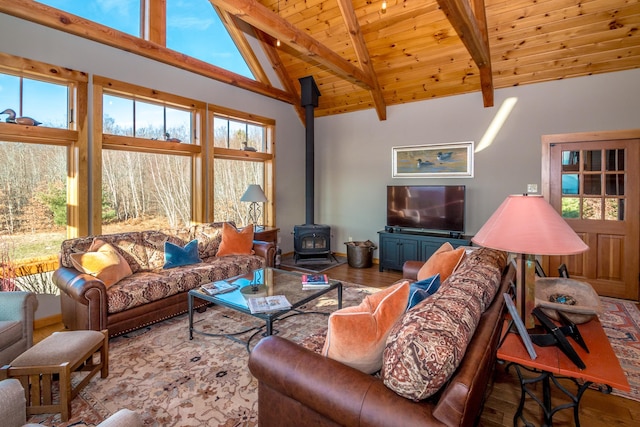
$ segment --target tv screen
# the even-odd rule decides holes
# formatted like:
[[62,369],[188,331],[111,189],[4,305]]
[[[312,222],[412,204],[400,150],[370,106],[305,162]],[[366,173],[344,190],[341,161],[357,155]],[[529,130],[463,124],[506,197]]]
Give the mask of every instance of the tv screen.
[[456,232],[464,233],[465,193],[465,186],[443,185],[423,185],[419,186],[387,186],[387,226],[411,229]]

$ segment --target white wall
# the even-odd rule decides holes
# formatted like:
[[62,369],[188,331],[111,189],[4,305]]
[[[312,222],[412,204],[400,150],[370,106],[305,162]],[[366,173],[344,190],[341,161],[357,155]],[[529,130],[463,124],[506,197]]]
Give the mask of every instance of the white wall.
[[[525,192],[529,183],[540,185],[541,135],[556,133],[640,128],[640,69],[498,90],[495,94],[495,107],[483,108],[480,93],[470,94],[388,107],[388,120],[380,122],[373,110],[320,118],[315,122],[316,160],[315,222],[333,226],[333,251],[346,253],[344,244],[350,235],[355,240],[377,240],[377,232],[385,226],[386,186],[394,184],[454,183],[467,185],[466,234],[474,234],[508,194]],[[103,76],[275,119],[277,124],[276,181],[277,224],[281,229],[282,247],[285,252],[293,251],[292,234],[294,225],[304,223],[304,127],[291,105],[268,98],[154,61],[9,16],[0,14],[0,37],[3,41],[1,51],[31,59]],[[395,179],[391,177],[391,150],[393,146],[431,144],[474,140],[477,144],[504,100],[512,96],[518,100],[513,111],[490,147],[475,155],[475,177],[468,179]]]
[[[320,118],[316,122],[316,222],[332,225],[332,245],[335,252],[347,252],[344,244],[348,239],[377,241],[377,231],[384,228],[386,217],[386,185],[463,184],[467,188],[466,233],[473,236],[508,194],[527,192],[527,184],[536,184],[541,192],[541,136],[547,134],[640,128],[640,69],[503,89],[495,91],[495,107],[484,109],[480,93],[469,94],[388,107],[388,120],[379,122],[374,110]],[[392,178],[391,152],[393,146],[432,144],[467,141],[479,142],[505,99],[517,97],[515,106],[491,146],[475,155],[475,177],[463,179]]]

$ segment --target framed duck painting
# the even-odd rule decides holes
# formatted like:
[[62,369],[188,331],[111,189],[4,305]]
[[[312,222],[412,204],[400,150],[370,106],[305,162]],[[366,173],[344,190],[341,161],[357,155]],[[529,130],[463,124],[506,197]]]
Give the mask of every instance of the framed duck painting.
[[473,163],[474,141],[432,145],[392,147],[392,176],[396,178],[447,178],[473,178]]

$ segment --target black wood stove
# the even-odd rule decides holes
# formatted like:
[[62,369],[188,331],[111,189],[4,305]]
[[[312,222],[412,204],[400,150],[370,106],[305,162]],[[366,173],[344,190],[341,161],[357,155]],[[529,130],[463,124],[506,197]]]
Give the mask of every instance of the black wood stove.
[[332,256],[331,249],[330,226],[314,224],[308,225],[296,225],[294,228],[294,256],[296,262],[301,259],[326,257],[328,258]]
[[331,251],[331,226],[314,224],[314,108],[318,106],[319,91],[312,77],[308,76],[299,79],[301,86],[301,104],[305,109],[305,124],[306,128],[305,139],[305,201],[306,221],[304,225],[294,225],[294,258],[296,262],[302,259],[319,258],[324,257],[328,258],[335,257]]

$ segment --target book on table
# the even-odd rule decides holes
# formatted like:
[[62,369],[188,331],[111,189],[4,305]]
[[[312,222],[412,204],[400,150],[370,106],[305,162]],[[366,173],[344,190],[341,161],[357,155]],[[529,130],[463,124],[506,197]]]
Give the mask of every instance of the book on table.
[[225,281],[214,282],[205,284],[201,286],[202,290],[209,295],[213,295],[225,293],[233,291],[240,287],[236,284],[232,284]]
[[284,295],[273,295],[275,296],[257,297],[247,298],[247,303],[251,313],[261,313],[285,310],[289,309],[292,307],[290,303]]
[[302,279],[302,290],[312,290],[325,289],[330,286],[327,274],[303,274]]
[[305,285],[327,285],[329,284],[328,277],[326,274],[303,274],[302,277],[302,284]]

